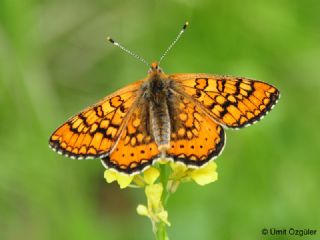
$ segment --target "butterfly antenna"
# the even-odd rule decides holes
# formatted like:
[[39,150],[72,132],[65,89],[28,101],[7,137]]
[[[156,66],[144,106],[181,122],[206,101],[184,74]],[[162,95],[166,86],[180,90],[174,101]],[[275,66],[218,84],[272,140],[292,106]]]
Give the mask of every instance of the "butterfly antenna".
[[167,54],[180,38],[181,36],[185,31],[189,24],[188,20],[183,26],[181,30],[178,34],[176,38],[174,40],[169,46],[163,54],[160,59],[158,63],[159,63],[160,66],[160,63]]
[[121,49],[128,54],[132,56],[145,64],[149,67],[149,65],[146,60],[141,57],[135,53],[132,52],[124,47],[113,39],[109,37],[107,37],[107,40],[115,46],[119,47]]

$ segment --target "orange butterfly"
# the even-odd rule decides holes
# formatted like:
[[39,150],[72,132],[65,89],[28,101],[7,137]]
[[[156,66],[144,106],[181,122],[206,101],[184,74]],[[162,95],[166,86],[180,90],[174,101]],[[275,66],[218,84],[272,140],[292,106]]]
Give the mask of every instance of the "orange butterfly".
[[[151,65],[147,78],[129,85],[108,96],[71,118],[57,129],[52,135],[49,142],[52,149],[68,157],[79,159],[100,158],[105,166],[127,174],[140,172],[160,158],[169,158],[193,167],[199,167],[218,156],[221,152],[225,143],[225,135],[224,128],[238,129],[253,124],[271,110],[279,98],[279,92],[275,87],[263,82],[241,77],[221,76],[206,74],[176,74],[168,75],[162,72],[158,63],[154,61]],[[110,42],[146,63],[145,60],[121,46],[120,44],[109,38]],[[176,42],[189,24],[186,23],[180,33],[161,58],[159,63]]]

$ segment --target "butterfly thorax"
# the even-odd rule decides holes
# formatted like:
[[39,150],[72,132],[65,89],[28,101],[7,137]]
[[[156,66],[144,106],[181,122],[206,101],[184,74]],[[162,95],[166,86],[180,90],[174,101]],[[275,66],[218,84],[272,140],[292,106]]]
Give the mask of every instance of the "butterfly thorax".
[[148,79],[145,86],[145,99],[148,103],[149,106],[150,126],[153,137],[162,155],[164,155],[167,149],[169,149],[170,143],[170,118],[168,108],[169,81],[167,77],[161,70],[156,63],[152,63],[149,73]]

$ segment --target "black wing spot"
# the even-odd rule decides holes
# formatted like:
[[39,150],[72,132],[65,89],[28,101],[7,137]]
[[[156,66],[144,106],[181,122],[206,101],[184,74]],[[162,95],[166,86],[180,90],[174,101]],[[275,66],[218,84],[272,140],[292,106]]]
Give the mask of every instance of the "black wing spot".
[[120,110],[123,114],[125,110],[125,109],[124,105],[122,105],[120,106]]

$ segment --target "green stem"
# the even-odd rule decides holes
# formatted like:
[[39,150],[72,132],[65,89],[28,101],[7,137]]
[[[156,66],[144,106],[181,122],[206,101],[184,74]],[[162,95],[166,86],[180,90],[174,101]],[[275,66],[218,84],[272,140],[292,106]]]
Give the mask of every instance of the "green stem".
[[[169,169],[167,164],[160,164],[159,169],[160,167],[160,180],[163,187],[163,190],[161,199],[163,207],[165,208],[170,194],[167,189],[168,181],[169,179],[170,169]],[[166,229],[166,224],[160,221],[156,223],[154,223],[154,225],[155,235],[157,240],[169,240]]]
[[158,223],[156,223],[156,239],[159,240],[169,240],[166,229],[166,225],[164,223],[160,222]]
[[169,171],[168,166],[167,164],[160,164],[160,179],[163,187],[162,200],[163,206],[165,207],[167,200],[169,196],[168,195],[170,194],[167,189],[169,175]]

